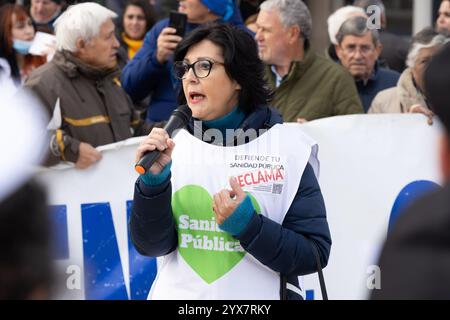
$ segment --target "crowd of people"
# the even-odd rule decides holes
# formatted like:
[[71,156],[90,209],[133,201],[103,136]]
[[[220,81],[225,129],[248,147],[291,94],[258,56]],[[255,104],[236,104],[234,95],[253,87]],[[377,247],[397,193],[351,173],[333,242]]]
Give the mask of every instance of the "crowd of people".
[[[445,103],[426,91],[433,79],[426,81],[427,66],[437,57],[440,62],[450,40],[450,0],[442,0],[436,22],[411,37],[411,41],[386,31],[386,10],[381,0],[355,0],[352,5],[339,8],[328,19],[329,47],[324,54],[313,51],[312,29],[326,26],[314,26],[308,6],[300,0],[186,0],[172,1],[156,0],[98,1],[33,0],[29,1],[0,1],[0,86],[19,92],[31,92],[40,100],[48,115],[49,150],[44,164],[50,166],[63,161],[71,162],[79,169],[89,168],[103,158],[96,147],[138,136],[146,136],[136,153],[139,160],[146,151],[158,150],[163,154],[149,172],[140,176],[135,187],[135,200],[130,222],[132,238],[137,249],[145,255],[169,257],[152,293],[154,297],[184,296],[175,272],[185,276],[189,272],[179,260],[177,221],[172,218],[172,185],[179,185],[184,179],[170,173],[184,164],[172,161],[173,141],[162,128],[178,104],[187,104],[192,110],[193,118],[186,128],[192,134],[197,120],[207,129],[243,131],[265,129],[270,132],[276,124],[287,122],[303,123],[332,116],[370,113],[422,113],[431,125],[435,114],[446,116]],[[287,208],[264,208],[258,215],[255,206],[236,180],[230,180],[231,190],[217,190],[213,202],[215,219],[222,230],[240,241],[241,249],[253,257],[245,262],[244,274],[258,275],[264,280],[253,288],[240,286],[238,278],[229,277],[226,284],[230,291],[256,295],[263,288],[273,288],[269,295],[276,296],[278,292],[273,285],[280,276],[287,278],[289,299],[300,299],[297,276],[317,271],[315,249],[322,267],[327,266],[331,242],[323,198],[313,168],[307,163],[296,176],[297,185],[285,189],[290,202]],[[54,42],[40,54],[30,52],[38,31],[54,35]],[[172,9],[186,15],[185,35],[179,35],[167,16]],[[195,297],[237,297],[210,287],[203,287]],[[368,8],[375,5],[380,9],[380,27],[371,28]],[[236,138],[230,142],[202,141],[223,146],[239,146],[247,143]],[[223,180],[216,183],[215,187],[223,186]],[[214,270],[214,261],[208,266]]]
[[[426,64],[448,39],[450,26],[449,17],[450,8],[449,1],[442,1],[435,26],[421,31],[409,42],[404,38],[386,31],[386,10],[381,0],[355,0],[353,4],[336,10],[328,19],[330,46],[324,55],[314,52],[311,38],[313,25],[309,8],[301,1],[264,2],[260,0],[222,1],[194,0],[170,1],[159,0],[100,1],[76,4],[83,1],[32,0],[28,1],[4,1],[0,11],[0,66],[2,83],[30,89],[41,98],[50,115],[60,115],[60,119],[53,119],[53,133],[48,164],[52,165],[62,160],[72,162],[83,169],[100,160],[101,155],[95,152],[95,147],[147,133],[154,126],[161,126],[178,104],[181,81],[173,76],[173,52],[182,39],[169,24],[168,11],[177,10],[187,15],[186,34],[210,22],[229,23],[245,30],[252,36],[257,44],[259,58],[265,65],[265,79],[271,92],[270,105],[279,111],[284,121],[301,123],[331,116],[363,113],[418,112],[425,114],[431,124],[433,114],[424,97],[421,77]],[[37,31],[55,34],[55,43],[40,55],[29,52]],[[374,5],[380,8],[380,25],[378,29],[369,27],[368,8]],[[71,23],[80,24],[80,28],[74,28]]]

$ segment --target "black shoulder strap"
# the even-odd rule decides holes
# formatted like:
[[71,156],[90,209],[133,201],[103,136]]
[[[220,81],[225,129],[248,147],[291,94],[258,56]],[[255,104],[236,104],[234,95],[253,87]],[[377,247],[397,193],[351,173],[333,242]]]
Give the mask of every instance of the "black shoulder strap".
[[[316,243],[314,241],[310,241],[312,246],[312,250],[316,260],[317,270],[318,273],[320,286],[323,300],[328,300],[328,297],[325,283],[323,274],[319,255]],[[280,299],[282,300],[286,300],[287,298],[287,276],[280,274]]]
[[313,241],[311,241],[312,246],[314,255],[315,255],[316,260],[317,268],[319,279],[322,295],[322,299],[324,300],[328,300],[328,297],[325,283],[321,265],[320,259],[316,243]]
[[287,300],[287,276],[280,274],[280,300]]

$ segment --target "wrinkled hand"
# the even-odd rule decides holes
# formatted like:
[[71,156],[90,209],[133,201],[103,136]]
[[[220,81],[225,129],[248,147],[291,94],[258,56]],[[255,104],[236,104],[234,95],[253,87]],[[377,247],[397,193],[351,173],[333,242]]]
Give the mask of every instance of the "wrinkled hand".
[[98,151],[91,145],[87,143],[81,142],[79,146],[79,156],[77,161],[75,164],[76,167],[80,169],[85,169],[89,167],[99,161],[102,157],[101,153]]
[[151,167],[149,172],[156,175],[160,173],[164,168],[171,160],[171,157],[175,144],[168,134],[164,129],[160,128],[153,128],[149,135],[142,141],[136,152],[136,163],[141,159],[144,153],[156,150],[158,150],[162,153],[159,157]]
[[242,189],[237,181],[235,177],[230,177],[230,185],[232,190],[225,189],[214,195],[213,200],[213,209],[217,223],[222,224],[236,209],[244,200],[246,197],[246,193]]
[[163,64],[168,61],[171,55],[173,54],[178,43],[182,41],[182,37],[175,35],[177,29],[173,28],[167,27],[162,30],[157,40],[157,55],[156,57],[159,63]]
[[417,105],[413,105],[409,110],[409,113],[421,113],[425,115],[428,119],[428,124],[432,126],[433,122],[434,113],[430,110],[418,104],[415,104]]

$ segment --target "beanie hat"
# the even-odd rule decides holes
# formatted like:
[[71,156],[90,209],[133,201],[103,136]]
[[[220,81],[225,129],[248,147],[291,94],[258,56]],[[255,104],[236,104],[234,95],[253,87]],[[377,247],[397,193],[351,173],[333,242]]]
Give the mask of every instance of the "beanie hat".
[[229,21],[229,20],[233,15],[235,8],[234,0],[201,0],[201,1],[205,6],[209,8],[209,10],[218,15],[222,17],[224,21]]

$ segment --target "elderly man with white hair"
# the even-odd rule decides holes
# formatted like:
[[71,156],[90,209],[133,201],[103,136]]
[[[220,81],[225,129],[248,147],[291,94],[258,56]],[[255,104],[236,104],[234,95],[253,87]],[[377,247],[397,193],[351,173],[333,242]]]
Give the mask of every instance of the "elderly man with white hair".
[[71,7],[61,15],[55,23],[57,50],[53,60],[32,73],[25,85],[35,93],[42,101],[52,118],[47,128],[53,133],[50,145],[51,157],[48,164],[54,164],[61,160],[74,162],[78,168],[87,168],[101,159],[101,155],[95,147],[131,138],[135,123],[135,111],[131,101],[120,85],[118,79],[119,71],[117,67],[117,51],[120,45],[115,36],[115,28],[113,20],[117,15],[112,11],[95,3],[82,3]]
[[450,41],[444,35],[438,34],[433,28],[428,27],[416,34],[413,38],[406,63],[408,67],[402,74],[398,82],[397,86],[380,92],[374,99],[368,113],[422,113],[428,116],[431,125],[433,113],[430,109],[424,96],[423,75],[428,64],[431,60],[446,43]]

